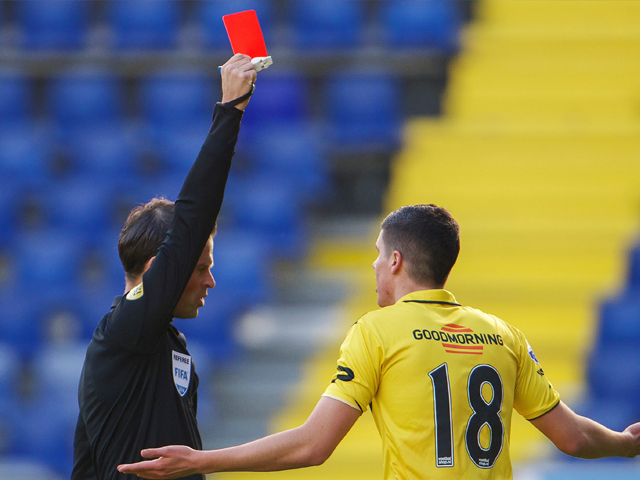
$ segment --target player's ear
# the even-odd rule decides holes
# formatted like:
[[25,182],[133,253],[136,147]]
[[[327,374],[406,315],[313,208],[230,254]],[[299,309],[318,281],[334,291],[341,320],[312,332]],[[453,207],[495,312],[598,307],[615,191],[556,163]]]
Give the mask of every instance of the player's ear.
[[391,254],[390,259],[390,263],[391,273],[395,274],[399,272],[403,264],[403,259],[402,254],[398,251],[396,250]]

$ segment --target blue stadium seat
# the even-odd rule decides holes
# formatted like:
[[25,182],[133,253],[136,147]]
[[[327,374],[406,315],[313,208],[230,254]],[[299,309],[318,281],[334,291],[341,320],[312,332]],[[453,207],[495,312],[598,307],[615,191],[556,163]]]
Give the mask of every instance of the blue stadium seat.
[[258,174],[275,175],[289,180],[295,189],[297,198],[306,203],[319,204],[327,195],[330,185],[327,160],[324,153],[320,139],[314,130],[303,124],[267,127],[260,129],[248,146],[249,157],[257,170]]
[[30,120],[33,97],[32,85],[31,81],[22,71],[4,68],[0,70],[0,129],[9,126],[13,126],[19,123],[28,123]]
[[54,398],[41,397],[34,403],[26,406],[18,412],[20,417],[16,423],[20,429],[20,435],[17,441],[15,452],[21,458],[31,458],[41,462],[63,478],[70,478],[73,462],[73,444],[78,415],[77,398],[77,384],[75,390],[76,398],[74,403],[75,412],[67,402],[61,402]]
[[631,403],[640,413],[640,353],[636,345],[610,345],[602,344],[593,351],[589,360],[587,372],[587,377],[590,393],[594,399],[604,401],[622,401]]
[[[18,393],[21,380],[21,364],[17,349],[4,339],[0,343],[0,414],[5,412],[4,407],[9,407],[14,405],[19,401],[19,397]],[[2,446],[2,442],[0,442],[0,449]]]
[[329,139],[336,148],[351,148],[359,150],[394,150],[399,146],[402,114],[400,88],[398,79],[387,72],[371,70],[349,70],[332,74],[328,79],[325,91],[325,103],[328,107]]
[[630,289],[635,290],[640,290],[640,242],[634,246],[629,255],[629,264],[628,285]]
[[58,288],[73,288],[79,284],[81,263],[84,250],[84,239],[73,230],[60,228],[18,233],[16,240],[16,258],[18,274],[18,284],[26,291],[54,286]]
[[307,251],[307,234],[300,203],[296,199],[295,185],[277,175],[248,175],[230,177],[227,187],[225,211],[229,213],[235,225],[252,235],[263,238],[265,243],[269,246],[271,255],[281,258],[298,259]]
[[138,50],[174,48],[177,44],[177,40],[181,19],[180,2],[173,0],[115,0],[106,3],[109,21],[114,34],[116,48]]
[[54,1],[42,0],[23,0],[15,3],[18,23],[23,33],[25,47],[31,49],[45,50],[68,49],[76,49],[83,48],[86,43],[89,25],[89,12],[90,2],[74,0],[58,0]]
[[43,132],[25,124],[18,124],[0,129],[0,177],[17,185],[33,186],[41,184],[47,180],[51,172],[52,153],[48,136]]
[[[20,190],[15,184],[0,176],[0,205],[3,205],[0,209],[0,255],[2,255],[3,248],[7,245],[18,225],[19,213],[19,200]],[[0,288],[2,288],[2,279],[0,279]]]
[[118,185],[125,182],[140,181],[143,171],[142,165],[143,149],[140,139],[133,132],[126,129],[121,125],[112,123],[99,127],[86,129],[70,136],[67,148],[70,162],[70,172],[75,175],[89,177],[102,184],[107,183]]
[[383,37],[389,46],[405,48],[432,48],[447,54],[453,53],[457,50],[459,42],[459,30],[462,23],[462,15],[457,2],[445,0],[395,0],[382,3],[379,12],[379,22],[382,27]]
[[[181,129],[187,124],[177,127],[180,130],[166,131],[164,137],[160,136],[155,144],[156,148],[156,155],[160,160],[163,171],[165,175],[172,175],[178,187],[181,185],[181,181],[176,181],[177,178],[184,179],[195,160],[206,137],[209,126],[199,121],[197,124],[192,124],[191,130],[185,130]],[[174,193],[178,193],[179,189]]]
[[363,39],[365,13],[364,15],[365,2],[357,0],[325,0],[321,1],[311,0],[297,0],[290,3],[292,10],[292,17],[290,22],[293,28],[293,43],[299,50],[318,49],[329,49],[352,48],[359,46]]
[[111,72],[105,69],[80,68],[67,71],[54,78],[49,86],[48,93],[48,103],[51,114],[61,129],[66,132],[101,127],[111,123],[118,123],[122,121],[122,89],[119,79]]
[[251,100],[251,106],[243,117],[243,133],[251,137],[251,133],[260,127],[281,124],[297,124],[307,121],[309,117],[309,101],[310,95],[308,81],[301,73],[279,69],[262,76],[256,85],[256,93]]
[[73,413],[77,414],[78,410],[77,400],[78,386],[88,343],[69,343],[45,346],[35,356],[32,363],[34,374],[34,388],[37,396],[58,402],[61,409],[68,409]]
[[98,179],[87,179],[71,178],[71,179],[50,184],[42,198],[44,202],[42,206],[48,221],[52,227],[64,230],[70,230],[87,237],[101,234],[114,224],[115,219],[114,200],[109,182],[102,182]]
[[640,299],[637,295],[630,292],[607,300],[601,303],[599,313],[598,344],[608,346],[620,346],[624,345],[628,346],[637,345],[640,341]]
[[213,87],[210,77],[198,70],[173,70],[157,72],[144,78],[140,88],[141,107],[144,119],[156,129],[179,129],[188,130],[195,125],[203,131],[202,139],[197,146],[199,148],[207,133],[210,126],[215,100],[213,94]]
[[255,10],[257,15],[267,48],[272,44],[273,23],[275,15],[273,2],[270,0],[202,0],[196,3],[196,11],[197,21],[201,28],[204,46],[210,48],[227,50],[231,53],[231,46],[221,16],[247,10]]
[[4,313],[0,316],[0,341],[8,345],[15,350],[22,359],[26,359],[32,357],[41,345],[41,338],[37,314],[37,306],[33,299],[25,300],[24,289],[16,285],[13,289],[0,291],[0,304]]

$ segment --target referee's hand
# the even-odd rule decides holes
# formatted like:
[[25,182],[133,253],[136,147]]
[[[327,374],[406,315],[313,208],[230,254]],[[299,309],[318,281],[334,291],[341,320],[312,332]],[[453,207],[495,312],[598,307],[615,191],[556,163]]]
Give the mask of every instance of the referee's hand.
[[[253,87],[252,85],[258,76],[254,66],[251,62],[251,57],[243,54],[235,54],[221,67],[222,87],[222,103],[226,103],[239,98],[248,93]],[[243,111],[250,100],[248,99],[234,107]]]

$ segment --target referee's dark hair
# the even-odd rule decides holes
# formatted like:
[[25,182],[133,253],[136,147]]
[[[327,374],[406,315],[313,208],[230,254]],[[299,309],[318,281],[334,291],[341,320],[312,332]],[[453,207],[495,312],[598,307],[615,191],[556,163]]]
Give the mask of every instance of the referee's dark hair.
[[144,267],[149,259],[156,255],[168,232],[174,213],[175,203],[164,198],[155,198],[147,203],[136,207],[130,212],[119,237],[118,244],[119,255],[125,271],[126,276],[136,278],[142,275]]
[[389,214],[382,223],[381,228],[384,232],[382,239],[389,253],[397,250],[401,253],[406,264],[408,274],[416,282],[438,288],[442,288],[445,284],[450,272],[456,261],[460,250],[459,225],[446,209],[432,204],[417,204],[403,207]]

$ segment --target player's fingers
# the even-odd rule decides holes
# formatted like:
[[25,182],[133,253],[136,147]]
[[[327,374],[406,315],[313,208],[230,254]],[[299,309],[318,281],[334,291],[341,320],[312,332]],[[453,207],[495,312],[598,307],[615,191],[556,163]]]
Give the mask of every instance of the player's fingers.
[[167,451],[167,447],[163,447],[159,448],[153,448],[145,449],[141,451],[141,456],[144,458],[155,458],[162,457]]

